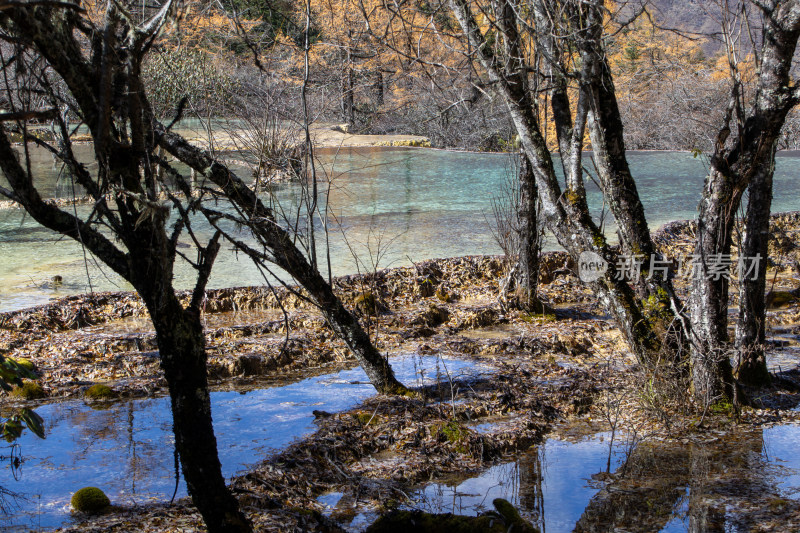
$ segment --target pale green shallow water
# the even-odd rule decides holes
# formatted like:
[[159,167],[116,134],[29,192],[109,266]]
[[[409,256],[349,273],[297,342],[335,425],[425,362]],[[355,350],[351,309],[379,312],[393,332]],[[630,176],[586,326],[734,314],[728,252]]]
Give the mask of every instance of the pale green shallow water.
[[[755,487],[771,486],[776,495],[797,499],[800,464],[795,449],[799,434],[797,426],[783,426],[748,435],[731,455],[726,445],[697,451],[654,448],[648,454],[656,458],[666,454],[677,466],[655,494],[620,490],[621,499],[603,498],[617,486],[596,477],[610,461],[611,472],[619,471],[625,457],[622,448],[609,449],[602,435],[570,443],[551,439],[509,463],[499,465],[472,479],[429,485],[411,495],[419,506],[432,510],[477,513],[494,497],[506,497],[546,531],[572,531],[577,524],[621,506],[632,509],[653,508],[662,513],[652,517],[652,530],[685,531],[696,513],[709,507],[691,493],[709,477],[694,467],[698,457],[723,465],[752,465],[740,483]],[[336,176],[330,204],[361,257],[378,236],[390,244],[378,267],[398,265],[427,258],[498,252],[489,228],[492,199],[498,197],[509,166],[508,156],[421,150],[350,150],[325,160]],[[66,503],[70,492],[87,483],[101,484],[120,502],[168,499],[173,486],[169,412],[163,399],[116,403],[107,411],[94,411],[79,401],[42,407],[50,436],[44,443],[27,435],[21,440],[27,460],[20,471],[6,470],[0,486],[29,496],[1,525],[55,526],[67,519]],[[340,410],[373,393],[369,386],[349,383],[364,378],[359,371],[345,371],[333,376],[315,377],[299,383],[245,394],[215,392],[213,399],[225,472],[230,475],[312,429],[312,408]],[[77,245],[39,228],[17,210],[0,210],[0,310],[16,309],[88,289],[82,251]],[[653,228],[666,221],[694,217],[704,175],[703,162],[683,153],[634,153],[630,159]],[[797,193],[800,157],[780,157],[777,163],[775,212],[800,209]],[[211,280],[212,287],[258,284],[261,280],[254,268],[228,251],[222,253]],[[48,195],[70,197],[70,187],[55,182],[55,171],[47,157],[34,160]],[[332,239],[333,273],[344,274],[358,270],[339,236]],[[128,289],[106,270],[89,265],[94,290]],[[721,511],[727,531],[739,531],[739,516]],[[397,363],[397,372],[406,379],[413,379],[415,367]],[[186,287],[190,280],[185,269],[177,269],[176,286]],[[655,483],[642,456],[641,483]],[[65,285],[56,289],[48,282],[53,275],[63,275]],[[296,191],[289,186],[278,195],[287,204]],[[713,490],[705,492],[716,510],[720,508]],[[600,212],[599,194],[591,196],[593,208]],[[453,360],[451,371],[468,365]],[[613,517],[600,523],[614,525]]]
[[[490,228],[493,200],[499,198],[509,171],[510,157],[499,154],[462,153],[422,149],[402,150],[355,149],[322,155],[326,170],[334,177],[330,205],[340,225],[331,231],[332,268],[336,276],[370,268],[378,254],[378,268],[403,265],[429,258],[500,253]],[[42,229],[17,209],[0,210],[0,311],[17,309],[45,302],[51,298],[90,290],[81,246]],[[705,173],[704,161],[682,152],[637,152],[629,156],[652,230],[667,221],[694,217]],[[262,284],[261,274],[246,260],[224,249],[212,274],[210,288]],[[791,155],[777,158],[774,211],[800,210],[800,198],[797,194],[800,172],[800,158]],[[42,177],[41,187],[45,194],[58,197],[71,197],[71,185],[56,182],[57,173],[49,156],[34,153],[34,167]],[[90,260],[88,269],[93,290],[126,290],[131,288],[107,269]],[[176,286],[187,289],[193,280],[185,263],[176,268]],[[284,205],[290,205],[297,192],[297,186],[287,186],[277,194]],[[592,191],[589,202],[598,216],[602,206],[599,193]],[[357,265],[341,234],[343,230],[361,262]],[[56,274],[64,279],[62,287],[53,287],[49,280]],[[88,161],[88,146],[83,157]]]

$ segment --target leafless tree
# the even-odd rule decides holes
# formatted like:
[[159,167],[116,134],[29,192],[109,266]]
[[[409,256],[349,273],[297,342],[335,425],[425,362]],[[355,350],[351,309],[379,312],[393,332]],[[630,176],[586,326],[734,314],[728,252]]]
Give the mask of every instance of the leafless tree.
[[[722,397],[733,398],[734,390],[727,336],[728,283],[726,277],[714,275],[711,260],[730,255],[732,223],[742,195],[749,186],[750,200],[741,255],[765,257],[775,146],[788,111],[797,104],[789,75],[798,35],[796,1],[748,2],[764,19],[761,39],[754,39],[758,74],[752,99],[745,97],[734,42],[754,30],[745,14],[735,28],[735,14],[744,10],[725,4],[718,9],[731,60],[730,104],[722,114],[725,123],[716,136],[711,168],[700,207],[698,239],[695,252],[701,263],[693,278],[688,318],[672,287],[670,270],[652,243],[643,207],[627,162],[623,121],[606,52],[607,18],[619,18],[620,13],[610,13],[603,2],[560,0],[450,0],[438,3],[438,12],[447,11],[458,21],[461,36],[437,28],[433,17],[429,24],[443,37],[461,38],[459,51],[480,66],[490,88],[504,100],[533,170],[544,217],[550,230],[577,262],[585,252],[603,259],[610,267],[604,276],[591,283],[601,301],[616,320],[627,341],[643,363],[664,359],[683,366],[690,347],[695,396],[703,405]],[[584,136],[588,133],[604,199],[617,223],[621,254],[607,246],[604,236],[590,215],[585,195],[583,162]],[[745,331],[763,329],[763,271],[755,280],[743,279],[739,345],[759,345],[756,334]],[[548,120],[540,104],[542,94],[549,103],[565,182],[562,188],[546,138]],[[766,371],[757,350],[748,350],[738,373],[745,380],[749,361],[759,361],[761,376]],[[642,257],[641,276],[625,280],[631,257]],[[396,1],[386,8],[401,12]]]
[[[18,203],[38,223],[75,240],[132,285],[144,301],[156,331],[161,362],[169,387],[176,443],[188,490],[210,531],[248,531],[252,528],[226,487],[217,454],[207,382],[205,341],[201,317],[205,288],[223,238],[291,275],[305,290],[305,296],[319,306],[329,323],[351,348],[378,391],[390,393],[405,391],[354,316],[344,307],[328,283],[298,247],[292,233],[250,187],[210,153],[191,144],[171,130],[183,106],[172,123],[165,125],[157,120],[149,103],[141,66],[163,26],[179,6],[177,0],[137,13],[138,2],[107,1],[100,23],[87,16],[77,2],[0,2],[0,39],[9,44],[0,49],[6,111],[0,115],[0,166],[10,186],[0,189],[0,195]],[[68,177],[90,197],[92,204],[86,211],[63,209],[41,196],[30,163],[31,144],[48,151],[65,166]],[[89,171],[73,154],[71,134],[75,126],[86,125],[92,138],[96,170]],[[181,301],[172,286],[175,261],[185,261],[196,270],[195,286],[188,301]],[[32,122],[49,123],[57,140],[49,143],[31,132]],[[199,179],[195,183],[162,156],[162,151],[194,170]],[[236,226],[248,227],[259,246],[236,240]],[[214,228],[210,237],[204,237],[196,226],[203,219]],[[8,138],[13,130],[22,137],[22,146],[16,150]],[[191,243],[197,257],[181,252],[180,239]]]
[[[793,0],[755,1],[722,6],[722,29],[731,72],[729,100],[722,125],[718,132],[699,209],[698,232],[695,254],[700,260],[700,272],[692,281],[690,305],[693,336],[693,379],[697,398],[707,403],[719,398],[733,398],[733,372],[727,326],[729,281],[727,277],[714,275],[714,265],[731,254],[733,223],[744,193],[749,195],[739,253],[742,259],[762,258],[754,276],[740,275],[740,309],[736,337],[736,348],[739,354],[736,372],[740,380],[762,384],[768,377],[764,355],[766,260],[775,153],[787,115],[800,101],[800,95],[791,76],[792,64],[800,32],[800,2]],[[750,9],[757,11],[762,26],[753,47],[757,76],[753,95],[748,95],[742,79],[741,43],[756,31],[751,26]]]
[[[605,237],[589,213],[584,183],[583,153],[585,132],[590,134],[599,176],[609,207],[617,222],[623,251],[660,260],[650,239],[644,212],[626,161],[621,118],[613,89],[613,81],[603,50],[603,18],[606,13],[602,2],[517,2],[506,0],[478,1],[452,0],[448,5],[460,26],[468,46],[466,52],[481,64],[492,87],[505,101],[527,157],[531,164],[545,221],[559,243],[579,262],[584,251],[595,254],[610,266],[606,274],[592,283],[604,305],[616,319],[625,337],[641,360],[651,359],[661,348],[661,338],[657,332],[679,332],[682,328],[679,318],[680,303],[674,294],[668,272],[642,264],[642,276],[629,285],[620,266],[620,255],[607,245]],[[565,177],[565,189],[561,185],[555,170],[555,164],[544,135],[546,122],[539,104],[539,93],[547,95],[555,125],[560,161]],[[645,299],[650,299],[654,305],[645,308]],[[681,348],[678,340],[672,343],[675,349]],[[478,15],[485,22],[478,25]]]

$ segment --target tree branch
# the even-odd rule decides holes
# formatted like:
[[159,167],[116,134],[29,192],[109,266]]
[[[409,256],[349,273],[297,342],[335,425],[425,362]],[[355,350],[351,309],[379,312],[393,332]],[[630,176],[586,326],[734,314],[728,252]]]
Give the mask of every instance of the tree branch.
[[49,120],[58,116],[58,109],[52,107],[51,109],[35,111],[33,110],[12,112],[0,113],[0,122],[11,121],[43,120]]
[[30,0],[21,2],[19,1],[14,1],[0,0],[0,11],[10,9],[17,7],[33,7],[37,6],[46,7],[60,7],[74,10],[79,13],[85,13],[85,9],[76,3],[53,0]]
[[32,183],[32,177],[27,174],[17,159],[17,154],[11,145],[5,132],[0,130],[0,167],[13,190],[13,196],[8,196],[20,203],[35,220],[46,227],[83,243],[93,253],[125,279],[130,279],[130,270],[127,256],[103,235],[81,219],[60,209],[53,204],[43,200]]

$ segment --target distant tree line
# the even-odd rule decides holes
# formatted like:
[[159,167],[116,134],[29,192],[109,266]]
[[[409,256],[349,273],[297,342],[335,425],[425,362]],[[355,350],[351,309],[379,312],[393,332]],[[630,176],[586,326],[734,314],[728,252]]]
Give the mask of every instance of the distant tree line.
[[[310,31],[312,77],[307,91],[316,120],[350,123],[352,131],[381,134],[398,133],[427,135],[435,146],[490,151],[514,151],[516,133],[503,108],[469,62],[444,60],[449,46],[444,39],[425,41],[425,33],[409,31],[401,43],[397,31],[372,33],[364,22],[366,16],[379,25],[386,20],[383,3],[351,0],[313,0]],[[624,27],[618,25],[603,38],[609,65],[614,77],[627,148],[635,150],[711,150],[727,96],[727,55],[718,33],[704,34],[673,30],[675,21],[658,19],[662,12],[648,5]],[[146,66],[155,109],[171,110],[186,95],[199,107],[218,115],[235,113],[224,95],[248,95],[249,80],[258,77],[252,59],[257,53],[277,74],[268,82],[275,93],[300,86],[304,4],[279,0],[227,0],[219,4],[198,3],[186,11],[178,33],[166,32]],[[450,36],[457,25],[455,18],[436,1],[396,2],[403,16],[431,20]],[[779,143],[779,150],[800,148],[800,115],[794,111],[788,115]],[[437,68],[425,68],[417,59],[439,57]],[[548,146],[556,148],[555,135],[547,135]],[[751,71],[743,76],[745,86],[754,80]],[[232,29],[229,16],[238,20],[238,31]],[[721,11],[709,4],[707,16]],[[546,125],[550,134],[555,130],[551,117]],[[408,48],[420,36],[416,51]],[[184,82],[178,87],[173,80],[179,78]],[[620,21],[608,20],[610,28]],[[290,107],[286,115],[298,112]]]

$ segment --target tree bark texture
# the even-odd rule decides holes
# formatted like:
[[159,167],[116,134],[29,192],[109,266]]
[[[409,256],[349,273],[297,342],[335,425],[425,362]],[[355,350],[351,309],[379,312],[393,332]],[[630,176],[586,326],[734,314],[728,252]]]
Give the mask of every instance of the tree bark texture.
[[[775,0],[763,3],[764,25],[755,100],[751,110],[746,110],[741,101],[740,84],[734,79],[731,101],[724,124],[719,133],[698,211],[698,230],[694,253],[697,267],[692,278],[690,301],[692,333],[692,370],[695,395],[698,402],[706,405],[719,399],[733,399],[735,391],[731,361],[732,348],[727,335],[729,278],[714,273],[715,258],[726,257],[731,251],[734,218],[744,192],[752,184],[751,192],[762,204],[749,204],[743,254],[767,249],[769,202],[776,144],[787,114],[798,102],[798,92],[790,78],[792,62],[800,33],[800,4],[795,0]],[[766,267],[757,272],[760,280],[751,284],[742,279],[740,294],[744,291],[745,308],[742,318],[748,322],[741,325],[740,357],[745,359],[745,378],[749,367],[755,366],[757,375],[762,373],[757,360],[749,360],[749,353],[757,354],[758,328],[763,327],[764,314],[763,299],[757,293],[765,285]],[[730,138],[732,115],[736,117],[735,134]]]
[[537,210],[538,197],[534,175],[526,154],[522,153],[520,157],[519,178],[519,187],[520,193],[517,213],[518,223],[518,247],[517,264],[515,270],[516,277],[515,284],[517,295],[517,300],[523,309],[533,312],[542,311],[542,306],[537,295],[539,270],[540,243]]
[[341,81],[341,98],[340,102],[342,117],[343,120],[354,127],[355,114],[354,99],[354,74],[352,64],[352,53],[348,46],[345,52],[345,63]]
[[[737,357],[734,367],[735,375],[739,381],[751,385],[761,385],[768,384],[770,380],[765,358],[766,326],[766,310],[765,303],[766,275],[774,167],[774,154],[770,157],[771,163],[757,169],[748,188],[748,202],[738,256],[743,260],[739,275],[739,309],[735,340]],[[747,267],[755,267],[752,277]]]
[[226,487],[219,460],[217,444],[212,423],[211,406],[207,380],[205,339],[199,311],[183,308],[173,292],[145,291],[140,292],[144,298],[156,331],[161,364],[168,382],[173,420],[173,429],[184,478],[195,506],[199,509],[210,532],[249,531],[251,526],[238,508],[238,502]]
[[[0,164],[13,190],[4,192],[20,203],[40,224],[77,240],[134,286],[145,302],[156,329],[162,366],[169,386],[177,450],[190,494],[210,532],[248,532],[252,528],[225,485],[218,458],[207,386],[205,344],[198,310],[218,247],[216,235],[205,248],[198,245],[198,277],[191,304],[184,309],[175,295],[172,283],[178,236],[190,225],[187,209],[199,209],[187,187],[184,204],[176,197],[171,198],[180,219],[168,235],[166,224],[171,208],[160,196],[158,153],[157,128],[140,78],[142,61],[158,22],[157,18],[136,29],[116,4],[110,3],[101,31],[95,31],[74,11],[53,7],[18,4],[0,11],[0,24],[4,33],[41,56],[64,83],[76,105],[71,110],[82,118],[92,135],[98,175],[92,175],[73,157],[67,134],[58,149],[73,178],[94,200],[94,220],[85,220],[42,199],[35,187],[35,180],[20,163],[4,131],[0,132]],[[249,188],[225,169],[197,150],[176,150],[202,172],[209,169],[224,192],[262,218],[260,232],[271,244],[279,265],[302,281],[330,322],[356,354],[376,387],[383,392],[405,392],[356,319],[346,310],[326,282],[297,249],[288,233],[276,226],[272,217]],[[158,13],[163,21],[173,3],[167,2]],[[173,142],[162,147],[181,145],[175,136],[161,136]],[[113,241],[98,226],[113,232]],[[81,34],[89,44],[77,42]]]

